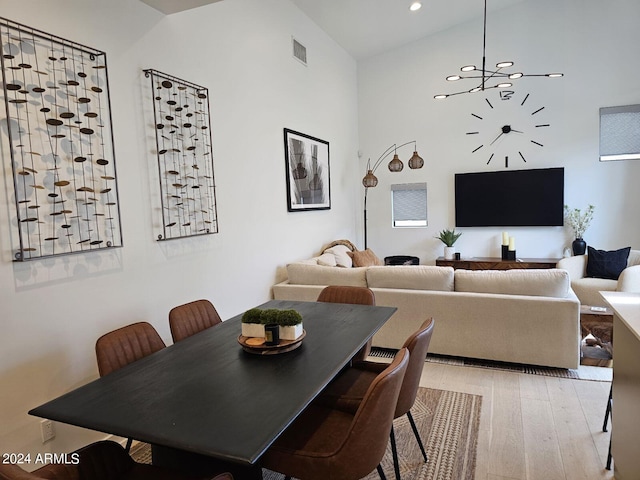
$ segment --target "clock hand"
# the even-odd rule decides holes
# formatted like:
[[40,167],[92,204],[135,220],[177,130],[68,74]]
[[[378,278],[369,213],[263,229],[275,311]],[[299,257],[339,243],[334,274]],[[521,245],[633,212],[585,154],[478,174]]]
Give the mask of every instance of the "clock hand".
[[505,132],[501,132],[490,144],[491,145],[493,145],[504,133]]

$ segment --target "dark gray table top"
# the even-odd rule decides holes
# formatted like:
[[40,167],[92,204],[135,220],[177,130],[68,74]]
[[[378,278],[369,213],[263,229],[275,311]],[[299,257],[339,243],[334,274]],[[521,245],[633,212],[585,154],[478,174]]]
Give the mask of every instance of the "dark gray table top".
[[396,308],[294,301],[274,300],[259,306],[263,308],[294,308],[302,314],[306,336],[300,348],[283,354],[264,356],[244,352],[237,341],[240,331],[240,315],[116,371],[31,410],[32,415],[116,435],[236,462],[253,464],[277,437],[315,397],[394,313]]

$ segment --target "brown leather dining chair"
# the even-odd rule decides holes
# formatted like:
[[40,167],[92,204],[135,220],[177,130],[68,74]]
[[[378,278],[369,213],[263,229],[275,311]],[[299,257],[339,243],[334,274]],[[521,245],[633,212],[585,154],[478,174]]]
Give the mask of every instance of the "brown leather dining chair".
[[318,404],[312,404],[283,432],[262,457],[262,466],[285,475],[287,480],[293,476],[307,480],[329,480],[338,478],[342,480],[358,480],[376,469],[382,480],[386,479],[380,463],[385,453],[400,389],[409,361],[410,356],[407,349],[402,349],[370,385],[356,413],[351,413],[325,407]]
[[[324,288],[319,295],[317,299],[318,302],[370,305],[375,306],[375,296],[373,291],[366,287],[350,286],[335,286],[331,285]],[[371,351],[372,340],[369,340],[365,346],[354,356],[353,360],[358,361],[365,360]]]
[[[160,350],[167,346],[152,325],[147,322],[138,322],[115,330],[101,336],[96,342],[95,349],[99,373],[101,377]],[[132,439],[128,439],[126,449],[128,453],[131,446]]]
[[[100,441],[81,448],[67,457],[72,460],[66,464],[52,464],[46,465],[30,473],[25,471],[17,465],[5,464],[0,464],[0,480],[210,480],[202,477],[194,476],[155,466],[136,462],[127,454],[121,445],[112,441]],[[225,473],[215,476],[212,480],[234,480],[230,473]],[[77,459],[77,464],[72,464],[73,458]]]
[[169,315],[169,321],[171,333],[174,343],[184,339],[206,329],[220,324],[222,321],[213,304],[209,300],[202,299],[171,308]]
[[[415,401],[423,368],[434,327],[434,320],[429,317],[404,343],[402,348],[407,348],[410,353],[410,359],[400,392],[394,414],[394,418],[398,418],[406,414],[425,461],[428,461],[426,452],[413,417],[410,411]],[[365,362],[354,362],[351,368],[347,369],[328,386],[318,399],[317,402],[330,408],[335,408],[351,412],[358,409],[371,383],[381,371],[388,366],[384,363],[363,361]],[[400,472],[394,431],[392,426],[390,435],[395,474],[396,478],[400,480]]]

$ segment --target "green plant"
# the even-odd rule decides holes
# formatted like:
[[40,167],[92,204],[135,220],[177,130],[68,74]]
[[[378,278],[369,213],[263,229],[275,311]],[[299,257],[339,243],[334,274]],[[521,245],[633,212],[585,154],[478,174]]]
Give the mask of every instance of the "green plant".
[[244,313],[241,319],[242,323],[267,324],[276,324],[282,326],[293,326],[302,323],[302,316],[296,310],[290,309],[286,310],[274,309],[266,309],[252,308]]
[[451,230],[447,229],[443,229],[436,238],[442,242],[448,247],[452,247],[454,244],[463,233],[456,233],[454,228]]
[[578,208],[570,208],[567,204],[564,207],[566,221],[573,230],[576,238],[583,238],[583,236],[592,221],[595,207],[593,205],[589,205],[587,209],[583,212]]
[[255,324],[259,324],[263,322],[261,322],[262,310],[257,308],[252,308],[244,313],[241,319],[241,323]]

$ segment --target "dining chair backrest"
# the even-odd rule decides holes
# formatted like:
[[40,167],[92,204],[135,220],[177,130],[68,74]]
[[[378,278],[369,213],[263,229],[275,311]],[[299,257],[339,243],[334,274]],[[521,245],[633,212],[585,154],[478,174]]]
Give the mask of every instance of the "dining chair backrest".
[[102,336],[97,340],[95,348],[99,372],[101,377],[167,347],[153,326],[147,322],[138,322],[112,331]]
[[375,305],[375,296],[372,290],[366,287],[350,286],[344,286],[332,285],[324,288],[319,295],[316,301],[320,302],[353,304],[370,305]]
[[[353,304],[368,305],[375,306],[375,296],[372,290],[366,287],[350,286],[336,286],[332,285],[324,288],[320,293],[317,299],[318,302]],[[366,359],[371,350],[372,344],[371,338],[354,357],[353,360],[358,361],[362,361]]]
[[32,473],[24,470],[17,465],[0,463],[0,480],[79,480],[77,469],[68,468],[63,465],[52,465],[40,468],[38,471]]
[[221,323],[222,321],[214,306],[209,300],[202,299],[171,308],[169,315],[169,321],[171,333],[174,343],[184,339],[208,328],[212,327]]
[[410,352],[404,347],[397,353],[392,362],[384,371],[380,373],[370,385],[353,419],[347,438],[334,460],[338,469],[345,478],[359,478],[364,477],[378,466],[386,452],[398,397],[400,390],[410,359]]
[[407,413],[412,407],[415,401],[432,334],[434,326],[434,321],[432,317],[423,322],[420,328],[409,337],[403,344],[403,348],[407,348],[410,353],[410,359],[400,392],[395,413],[395,418],[398,418]]

